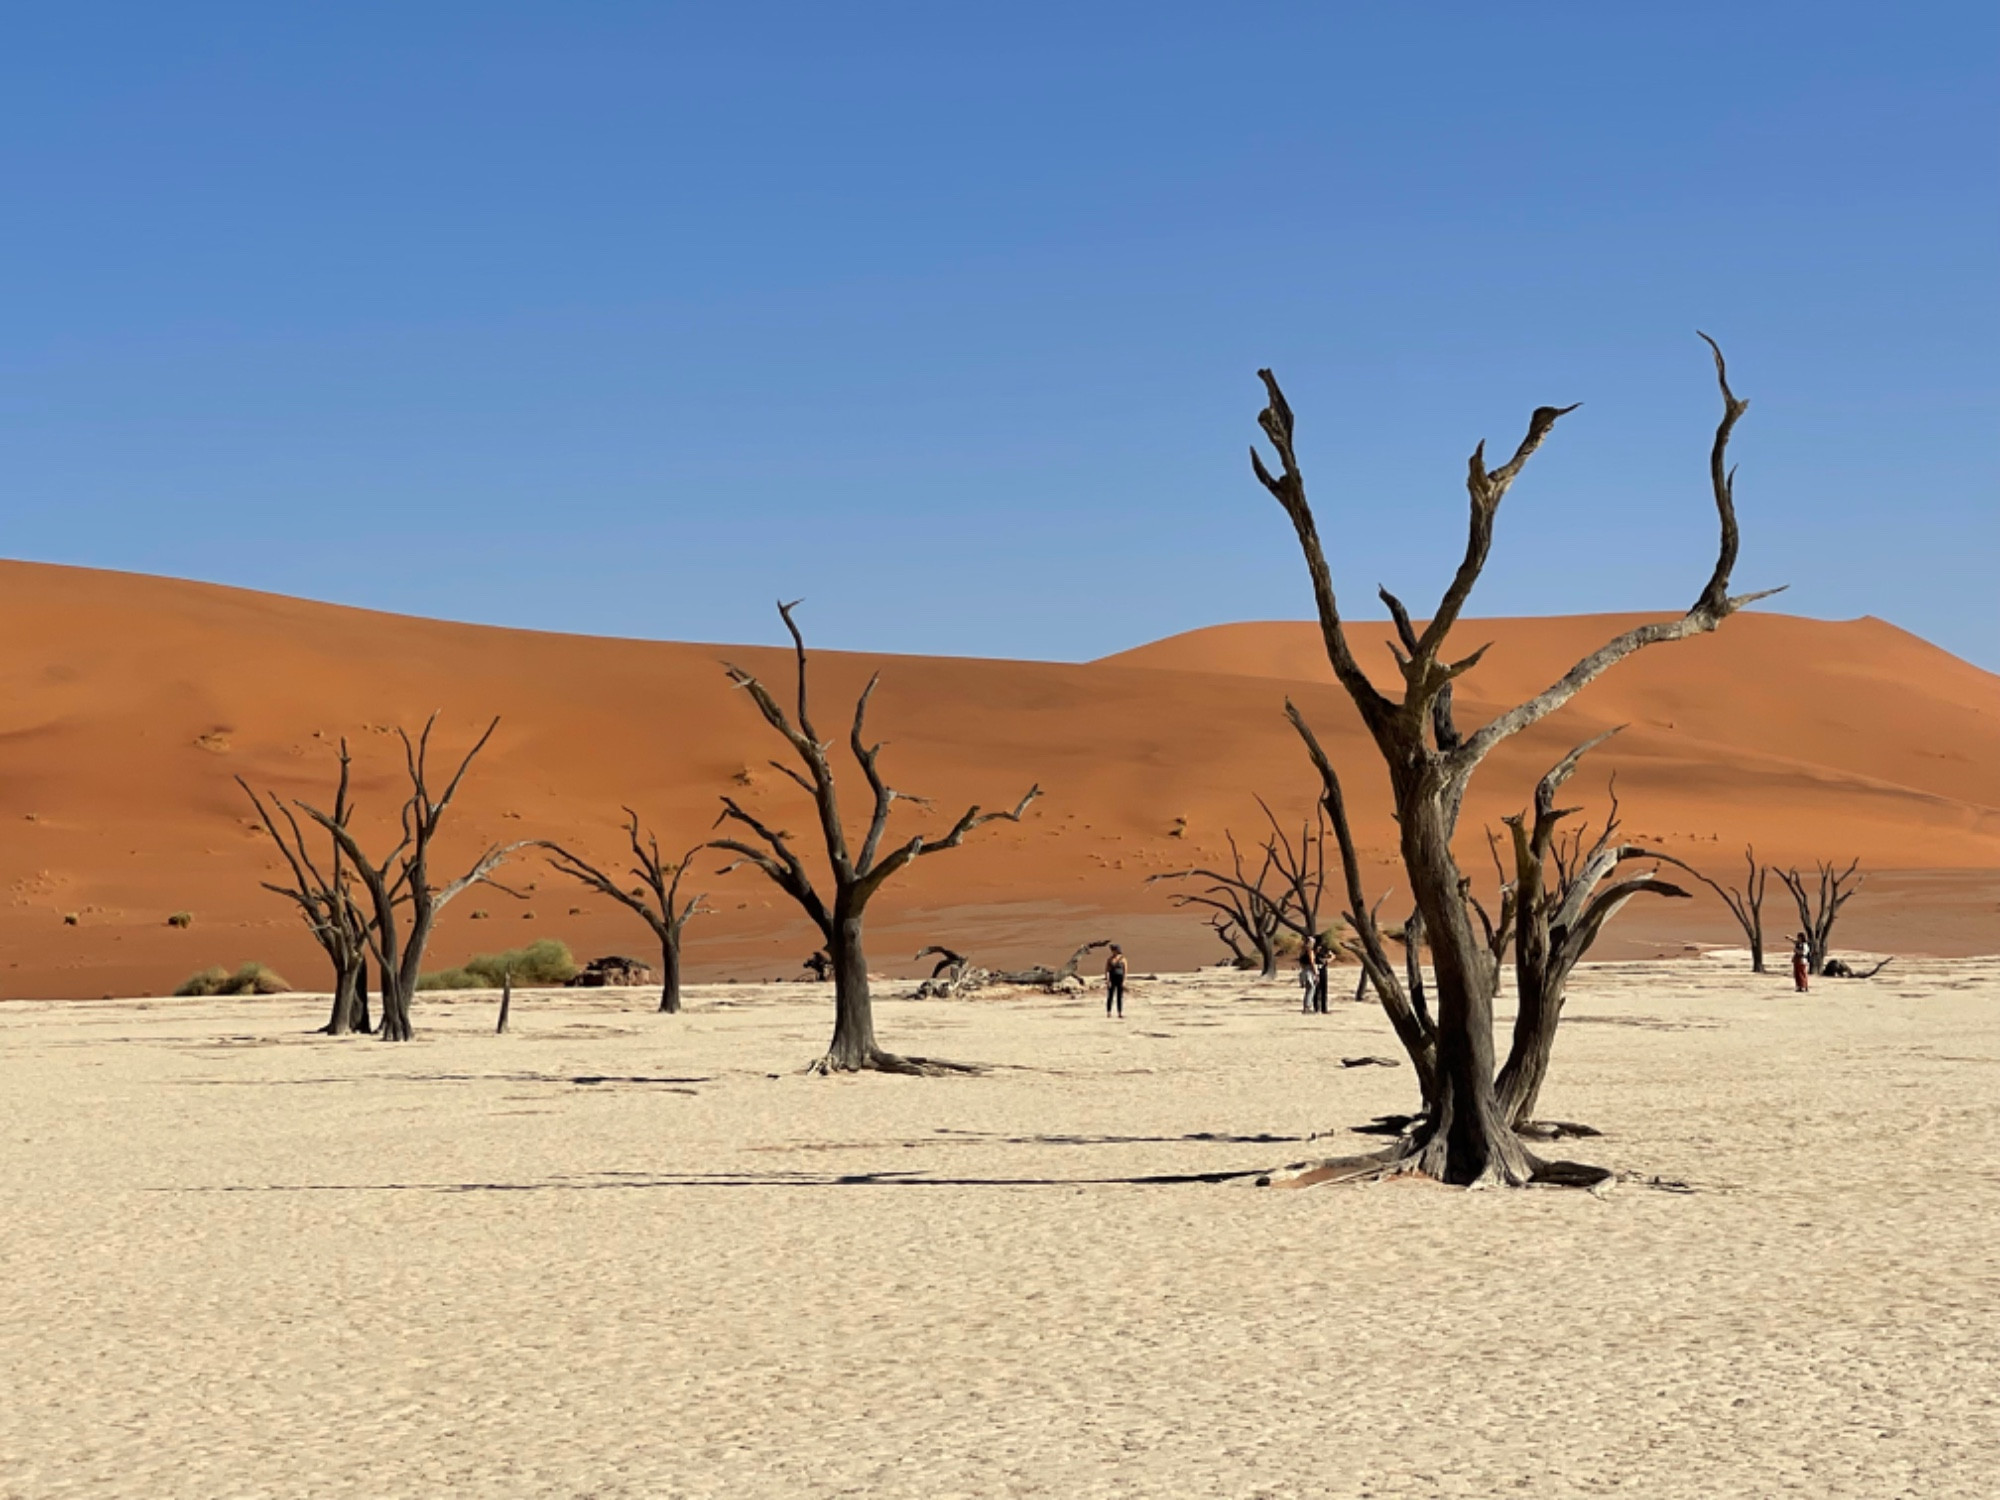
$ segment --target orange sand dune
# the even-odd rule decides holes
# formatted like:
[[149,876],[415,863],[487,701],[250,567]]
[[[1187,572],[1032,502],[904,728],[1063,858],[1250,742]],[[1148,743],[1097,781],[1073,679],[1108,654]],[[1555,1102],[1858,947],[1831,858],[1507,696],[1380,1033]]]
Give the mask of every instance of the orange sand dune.
[[[0,881],[0,994],[62,996],[155,991],[208,964],[263,959],[306,986],[325,984],[314,949],[282,902],[257,888],[273,860],[233,776],[309,799],[329,797],[338,738],[353,742],[365,819],[380,833],[399,799],[400,751],[390,730],[439,712],[439,747],[456,753],[497,713],[502,727],[466,785],[444,854],[463,861],[488,841],[549,836],[615,860],[620,804],[633,804],[678,848],[704,839],[725,788],[794,830],[810,827],[799,792],[764,764],[779,745],[721,673],[722,658],[782,677],[784,652],[573,637],[411,619],[192,583],[40,565],[0,562]],[[1021,827],[993,827],[887,891],[876,911],[872,957],[893,972],[924,942],[948,941],[988,959],[1049,959],[1084,937],[1119,935],[1147,968],[1207,961],[1215,943],[1144,877],[1220,853],[1224,828],[1254,834],[1259,792],[1291,818],[1310,808],[1311,774],[1280,710],[1292,694],[1346,769],[1376,888],[1395,884],[1383,777],[1306,624],[1218,626],[1082,665],[819,653],[819,733],[843,740],[854,693],[874,668],[885,674],[871,714],[892,783],[936,799],[936,809],[898,808],[901,830],[937,829],[967,801],[1010,805],[1032,781],[1047,791]],[[2000,948],[2000,681],[1886,624],[1743,616],[1712,638],[1655,649],[1615,671],[1575,705],[1493,756],[1468,803],[1464,863],[1485,875],[1479,827],[1520,806],[1540,771],[1571,742],[1615,722],[1629,726],[1574,783],[1595,808],[1614,768],[1629,831],[1727,873],[1748,837],[1775,860],[1857,856],[1883,873],[1849,910],[1854,943],[1952,954]],[[447,912],[433,953],[439,964],[547,934],[586,952],[648,952],[644,928],[529,861],[515,869],[528,899],[475,891]],[[814,943],[805,923],[751,871],[702,880],[719,914],[689,932],[696,974],[784,975]],[[1465,622],[1456,640],[1495,646],[1460,691],[1466,723],[1539,686],[1625,621],[1600,617]],[[1607,957],[1733,930],[1709,899],[1653,905],[1604,946]]]

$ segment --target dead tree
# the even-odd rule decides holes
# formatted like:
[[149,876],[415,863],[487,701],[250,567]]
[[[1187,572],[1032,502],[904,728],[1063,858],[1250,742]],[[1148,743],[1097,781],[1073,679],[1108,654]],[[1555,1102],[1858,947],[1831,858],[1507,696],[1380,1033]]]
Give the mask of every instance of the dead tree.
[[1494,1086],[1501,1118],[1518,1133],[1528,1131],[1549,1065],[1569,977],[1609,921],[1628,901],[1641,894],[1687,899],[1691,893],[1660,878],[1658,870],[1641,871],[1606,886],[1602,883],[1628,861],[1662,858],[1644,847],[1619,841],[1618,800],[1613,786],[1609,813],[1597,837],[1586,845],[1587,827],[1580,824],[1566,839],[1558,835],[1557,825],[1581,809],[1556,807],[1555,796],[1585,754],[1617,730],[1610,731],[1574,748],[1541,779],[1535,790],[1532,823],[1523,814],[1508,818],[1515,860],[1515,962],[1518,1002],[1512,1045]]
[[1018,971],[994,971],[990,977],[991,982],[1022,986],[1038,986],[1052,990],[1063,986],[1076,978],[1082,959],[1092,952],[1110,947],[1111,939],[1100,939],[1087,942],[1077,948],[1061,966],[1055,968],[1039,965]]
[[638,888],[627,888],[600,869],[555,842],[543,842],[553,868],[633,911],[649,925],[660,946],[662,958],[662,990],[658,1012],[667,1015],[681,1012],[681,945],[683,929],[692,917],[709,912],[702,904],[705,894],[696,894],[683,904],[678,893],[692,857],[708,845],[701,843],[687,850],[676,863],[662,858],[656,835],[642,832],[638,814],[627,806],[625,827],[636,864],[629,873],[642,883]]
[[1858,862],[1856,857],[1845,870],[1839,870],[1830,862],[1819,862],[1817,886],[1809,892],[1807,881],[1796,868],[1776,872],[1794,899],[1802,932],[1806,935],[1809,947],[1808,962],[1809,972],[1816,977],[1824,971],[1830,948],[1831,933],[1841,910],[1859,889],[1866,876],[1857,876]]
[[1313,822],[1303,824],[1296,843],[1261,797],[1257,798],[1272,829],[1265,842],[1266,859],[1282,890],[1276,913],[1280,924],[1307,946],[1322,936],[1321,916],[1327,873],[1327,816],[1322,799],[1315,799]]
[[1146,884],[1201,879],[1210,882],[1203,888],[1171,892],[1168,900],[1177,908],[1199,907],[1217,914],[1209,923],[1215,927],[1217,918],[1238,930],[1254,946],[1262,978],[1271,979],[1278,973],[1277,938],[1286,925],[1286,894],[1282,886],[1275,893],[1266,889],[1277,873],[1275,851],[1268,843],[1263,850],[1263,858],[1253,877],[1232,832],[1224,830],[1231,852],[1231,867],[1227,871],[1202,867],[1160,873],[1146,878]]
[[363,931],[380,977],[382,1016],[379,1037],[392,1042],[413,1038],[410,1010],[425,952],[438,916],[452,900],[477,883],[507,890],[490,877],[508,855],[531,841],[490,846],[461,877],[440,885],[433,883],[430,866],[434,839],[469,767],[497,728],[497,716],[461,761],[439,797],[431,796],[427,748],[438,715],[434,713],[415,742],[399,728],[411,791],[401,810],[399,842],[379,861],[370,860],[345,822],[301,801],[295,804],[334,838],[369,897],[372,911]]
[[[274,792],[267,803],[240,775],[235,778],[253,804],[263,826],[291,870],[293,885],[262,882],[263,887],[297,904],[312,935],[325,952],[333,968],[333,995],[330,1016],[322,1030],[331,1037],[372,1030],[368,1001],[366,924],[354,900],[345,851],[337,838],[330,841],[330,856],[324,871],[314,859],[297,818]],[[353,811],[349,799],[351,757],[344,737],[339,748],[340,774],[331,818],[344,829]]]
[[1726,888],[1705,874],[1682,861],[1673,862],[1709,887],[1725,904],[1743,931],[1750,948],[1753,973],[1767,973],[1761,909],[1771,869],[1758,865],[1753,845],[1746,845],[1747,878],[1743,888]]
[[863,940],[863,921],[867,905],[889,878],[920,858],[959,846],[969,832],[996,820],[1018,822],[1041,789],[1034,785],[1012,811],[983,813],[977,805],[968,808],[941,838],[931,841],[919,835],[885,852],[882,847],[892,806],[899,799],[927,806],[927,800],[891,789],[877,767],[882,746],[864,741],[865,715],[880,674],[873,675],[857,700],[848,744],[873,793],[873,814],[858,853],[852,852],[840,813],[828,742],[819,740],[808,710],[806,649],[792,613],[798,601],[777,606],[796,649],[796,723],[758,678],[734,665],[725,666],[730,680],[749,694],[768,724],[785,738],[805,768],[805,774],[778,761],[770,763],[813,797],[834,887],[832,905],[825,903],[786,831],[772,827],[725,795],[718,823],[729,822],[748,830],[758,843],[722,838],[712,845],[740,856],[724,871],[746,863],[758,869],[800,906],[823,934],[835,981],[835,1029],[828,1051],[814,1066],[821,1073],[863,1070],[920,1073],[954,1070],[955,1065],[886,1053],[876,1043]]
[[[1280,463],[1275,477],[1253,446],[1252,470],[1292,521],[1310,576],[1328,660],[1385,762],[1392,790],[1402,859],[1433,961],[1437,1016],[1431,1034],[1390,1010],[1421,1077],[1430,1074],[1424,1117],[1408,1137],[1379,1157],[1324,1166],[1309,1181],[1413,1171],[1458,1184],[1521,1184],[1532,1180],[1600,1182],[1604,1172],[1537,1161],[1506,1117],[1497,1092],[1492,1003],[1497,975],[1451,845],[1459,810],[1473,773],[1498,744],[1554,713],[1613,665],[1643,648],[1712,631],[1754,597],[1727,593],[1739,545],[1727,442],[1746,405],[1731,392],[1720,348],[1710,341],[1724,409],[1712,446],[1709,475],[1721,530],[1717,561],[1696,600],[1682,616],[1629,629],[1579,661],[1550,686],[1470,733],[1440,741],[1436,713],[1444,690],[1478,663],[1484,648],[1452,661],[1442,654],[1489,556],[1499,503],[1567,408],[1538,407],[1515,454],[1497,469],[1488,467],[1482,443],[1468,462],[1469,524],[1464,556],[1434,613],[1414,642],[1394,651],[1403,684],[1400,699],[1378,690],[1350,651],[1320,536],[1295,456],[1293,415],[1272,372],[1259,371],[1269,399],[1258,420]],[[1365,914],[1349,837],[1342,837],[1352,908]],[[1363,959],[1380,994],[1395,977],[1378,951]],[[1331,763],[1314,749],[1330,802],[1339,794]]]

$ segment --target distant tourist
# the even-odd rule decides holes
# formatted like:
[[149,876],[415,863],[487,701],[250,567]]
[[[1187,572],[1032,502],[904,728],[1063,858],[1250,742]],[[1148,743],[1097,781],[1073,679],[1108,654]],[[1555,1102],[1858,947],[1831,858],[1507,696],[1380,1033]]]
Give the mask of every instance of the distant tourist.
[[1809,993],[1810,956],[1811,952],[1809,939],[1804,933],[1796,934],[1793,943],[1792,966],[1796,992]]
[[1302,945],[1299,957],[1299,981],[1302,991],[1302,1010],[1309,1014],[1319,1008],[1317,996],[1319,981],[1319,972],[1314,945],[1309,942]]
[[1119,945],[1113,944],[1110,948],[1105,974],[1107,987],[1106,1013],[1109,1017],[1115,1013],[1121,1019],[1127,970],[1127,962]]
[[1315,980],[1313,1010],[1319,1014],[1326,1014],[1328,1010],[1331,955],[1330,947],[1321,939],[1315,938],[1310,948],[1314,956]]

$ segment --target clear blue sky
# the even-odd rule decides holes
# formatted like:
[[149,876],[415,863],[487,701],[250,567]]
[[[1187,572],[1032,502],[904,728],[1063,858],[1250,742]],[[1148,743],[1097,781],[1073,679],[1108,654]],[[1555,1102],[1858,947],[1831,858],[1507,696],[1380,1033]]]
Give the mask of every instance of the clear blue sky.
[[9,7],[0,44],[0,553],[221,581],[411,613],[577,631],[710,640],[775,639],[774,596],[806,595],[811,632],[824,645],[1079,659],[1208,622],[1308,615],[1306,580],[1282,516],[1246,471],[1263,363],[1277,367],[1300,414],[1302,457],[1348,604],[1371,615],[1375,582],[1434,600],[1462,544],[1463,460],[1477,438],[1508,448],[1534,405],[1585,401],[1510,496],[1478,613],[1544,613],[1686,605],[1713,558],[1704,462],[1717,402],[1697,326],[1723,339],[1752,410],[1739,433],[1745,588],[1790,583],[1779,608],[1835,618],[1873,612],[1999,670],[2000,8],[1992,4],[1462,5],[62,5]]

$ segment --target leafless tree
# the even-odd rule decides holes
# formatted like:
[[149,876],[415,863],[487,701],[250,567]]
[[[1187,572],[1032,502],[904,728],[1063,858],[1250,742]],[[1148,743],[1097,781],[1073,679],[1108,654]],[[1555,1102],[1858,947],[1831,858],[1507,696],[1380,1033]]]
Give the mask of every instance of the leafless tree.
[[1303,944],[1310,944],[1322,937],[1321,913],[1327,876],[1327,816],[1322,799],[1315,800],[1313,821],[1303,823],[1295,839],[1260,796],[1258,800],[1272,829],[1265,842],[1266,858],[1281,890],[1277,913],[1280,923]]
[[441,885],[432,882],[432,848],[437,832],[472,762],[488,742],[499,724],[497,716],[463,758],[438,797],[431,794],[428,755],[430,738],[438,716],[434,712],[416,741],[399,728],[411,791],[401,810],[399,842],[377,862],[366,855],[346,822],[301,801],[297,806],[331,835],[346,856],[373,909],[365,928],[366,940],[381,979],[382,1019],[379,1034],[383,1040],[401,1041],[413,1038],[410,1010],[427,945],[439,913],[464,890],[482,883],[506,890],[490,877],[508,855],[531,841],[489,846],[462,876]]
[[1542,778],[1535,791],[1532,823],[1523,815],[1507,818],[1515,860],[1515,965],[1518,1001],[1512,1045],[1495,1084],[1500,1116],[1517,1132],[1528,1131],[1550,1061],[1569,977],[1613,915],[1638,894],[1687,899],[1690,893],[1660,878],[1657,869],[1637,872],[1607,886],[1602,883],[1628,861],[1662,858],[1644,847],[1619,841],[1618,799],[1613,785],[1609,814],[1594,840],[1587,843],[1588,827],[1580,824],[1565,839],[1556,826],[1581,809],[1555,807],[1555,794],[1573,773],[1582,756],[1617,730],[1612,730],[1573,749]]
[[805,768],[804,773],[775,760],[770,763],[813,797],[835,890],[830,907],[820,895],[786,831],[772,827],[725,795],[718,823],[735,823],[757,841],[721,838],[712,845],[740,856],[727,870],[746,863],[760,870],[806,912],[824,937],[836,984],[834,1034],[827,1053],[814,1067],[822,1073],[863,1070],[920,1073],[954,1070],[956,1065],[886,1053],[876,1043],[863,940],[865,908],[888,879],[920,858],[959,846],[969,832],[996,820],[1018,822],[1041,789],[1034,785],[1012,811],[983,813],[977,805],[968,808],[940,839],[915,836],[884,852],[883,843],[892,806],[899,799],[927,806],[927,800],[891,789],[877,767],[882,744],[868,744],[864,738],[866,710],[880,677],[873,675],[857,701],[848,744],[873,793],[873,814],[858,853],[852,852],[838,806],[835,778],[827,749],[812,725],[808,708],[806,648],[793,616],[795,601],[777,606],[794,644],[797,676],[796,723],[758,678],[734,665],[725,666],[731,681],[748,693],[769,725],[783,736]]
[[1278,972],[1277,938],[1286,925],[1287,893],[1276,864],[1274,844],[1267,843],[1253,872],[1231,831],[1224,830],[1232,858],[1228,870],[1198,867],[1155,874],[1144,882],[1149,885],[1165,881],[1207,881],[1207,885],[1174,891],[1168,898],[1176,908],[1199,907],[1215,914],[1209,925],[1216,926],[1218,921],[1240,932],[1254,947],[1262,978],[1273,978]]
[[675,862],[664,861],[656,835],[642,831],[638,814],[627,806],[625,827],[636,864],[629,873],[642,884],[630,889],[578,855],[553,842],[544,842],[553,868],[633,911],[649,925],[659,943],[662,957],[662,990],[658,1013],[675,1015],[681,1011],[681,944],[683,931],[690,918],[710,911],[702,905],[705,894],[696,894],[683,903],[678,892],[693,856],[707,846],[705,842],[694,845]]
[[1089,940],[1077,948],[1062,965],[1052,968],[1043,964],[1016,971],[996,971],[990,976],[993,982],[1024,986],[1037,986],[1054,989],[1075,978],[1083,958],[1092,952],[1111,947],[1111,939]]
[[[240,775],[235,778],[253,804],[263,826],[289,867],[294,881],[290,886],[262,881],[263,887],[297,904],[313,936],[325,952],[334,970],[332,1009],[323,1031],[333,1037],[372,1030],[368,1001],[366,923],[354,901],[345,851],[337,838],[330,840],[330,852],[324,871],[314,859],[298,819],[274,792],[267,803]],[[349,794],[351,757],[344,737],[339,746],[339,779],[331,818],[344,829],[352,812]]]
[[1759,865],[1752,845],[1746,845],[1747,878],[1742,888],[1726,888],[1705,874],[1682,861],[1673,861],[1714,891],[1725,904],[1743,931],[1751,951],[1753,973],[1767,973],[1761,910],[1770,870]]
[[[1497,745],[1559,709],[1610,667],[1645,647],[1707,633],[1757,595],[1733,597],[1727,592],[1739,545],[1727,451],[1728,436],[1747,406],[1730,389],[1721,350],[1710,340],[1724,411],[1712,447],[1709,471],[1721,532],[1717,562],[1694,604],[1677,619],[1639,624],[1582,658],[1549,687],[1469,733],[1440,742],[1436,713],[1443,691],[1477,664],[1485,648],[1451,661],[1442,654],[1489,556],[1498,506],[1521,471],[1568,408],[1538,407],[1515,454],[1497,469],[1488,467],[1482,443],[1468,462],[1469,525],[1465,554],[1436,611],[1414,642],[1394,651],[1404,686],[1399,699],[1378,690],[1349,649],[1321,539],[1295,455],[1293,415],[1273,374],[1260,370],[1269,401],[1258,420],[1280,463],[1275,476],[1252,447],[1253,471],[1291,519],[1310,574],[1327,658],[1387,765],[1398,823],[1400,851],[1433,961],[1437,1021],[1427,1037],[1405,995],[1399,1007],[1388,996],[1401,985],[1364,928],[1356,944],[1420,1076],[1429,1078],[1424,1118],[1408,1137],[1378,1157],[1323,1166],[1310,1181],[1414,1171],[1460,1184],[1606,1180],[1602,1171],[1539,1161],[1512,1127],[1496,1090],[1492,1003],[1497,974],[1451,845],[1470,777]],[[1349,836],[1342,839],[1352,915],[1366,916]],[[1338,795],[1333,767],[1308,739],[1332,802]]]
[[1824,972],[1830,948],[1831,933],[1842,908],[1857,892],[1866,877],[1857,875],[1858,857],[1843,871],[1830,862],[1819,862],[1817,884],[1809,890],[1808,881],[1796,868],[1778,871],[1779,877],[1793,896],[1801,925],[1809,944],[1808,968],[1814,976]]

